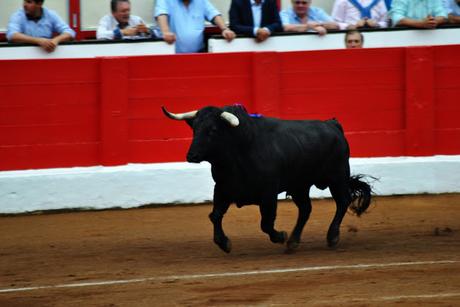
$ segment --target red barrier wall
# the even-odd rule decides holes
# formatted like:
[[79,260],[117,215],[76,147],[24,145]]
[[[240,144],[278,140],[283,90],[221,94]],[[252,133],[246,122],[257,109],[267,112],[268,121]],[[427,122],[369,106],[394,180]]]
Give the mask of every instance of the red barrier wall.
[[184,161],[192,132],[185,124],[165,119],[159,107],[164,105],[174,112],[182,112],[208,105],[220,105],[243,103],[249,111],[289,119],[319,119],[338,118],[345,128],[353,157],[398,156],[418,156],[440,154],[460,154],[460,59],[460,46],[441,46],[437,47],[424,47],[292,52],[278,53],[272,52],[100,58],[92,59],[0,61],[0,170],[101,165],[119,165],[127,163]]

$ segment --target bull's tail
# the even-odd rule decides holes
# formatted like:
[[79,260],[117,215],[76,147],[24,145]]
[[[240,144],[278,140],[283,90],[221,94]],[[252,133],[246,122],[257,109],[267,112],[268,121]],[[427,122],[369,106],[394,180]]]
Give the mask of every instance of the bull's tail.
[[353,212],[358,216],[359,216],[367,210],[371,202],[372,186],[366,182],[362,180],[364,176],[362,175],[356,175],[350,177],[349,185],[351,198],[352,200],[349,209]]

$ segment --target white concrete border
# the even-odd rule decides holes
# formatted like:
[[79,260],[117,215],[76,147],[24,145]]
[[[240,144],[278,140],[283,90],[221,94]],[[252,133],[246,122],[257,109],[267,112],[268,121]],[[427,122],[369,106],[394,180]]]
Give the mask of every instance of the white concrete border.
[[174,45],[170,45],[162,41],[144,41],[108,43],[97,43],[96,40],[94,44],[86,43],[63,44],[58,47],[55,52],[48,53],[36,46],[6,46],[0,47],[0,60],[25,59],[58,59],[81,58],[108,57],[111,56],[131,56],[154,55],[166,55],[175,54],[175,49]]
[[[181,163],[160,163],[158,164],[132,164],[115,167],[95,167],[17,171],[8,171],[0,172],[0,214],[20,213],[41,210],[52,210],[76,208],[101,209],[118,207],[130,208],[148,204],[199,203],[211,201],[213,191],[213,184],[208,163],[197,164]],[[460,192],[460,155],[452,156],[368,158],[351,158],[352,174],[367,174],[380,179],[373,184],[376,194],[383,195],[434,193],[451,193]],[[329,192],[314,189],[311,194],[314,198],[330,196]]]
[[[267,40],[261,43],[256,42],[253,38],[247,38],[241,37],[235,39],[230,43],[221,38],[212,38],[208,40],[208,52],[213,53],[236,52],[271,51],[283,52],[290,51],[319,50],[344,49],[344,32],[332,32],[324,36],[319,36],[315,34],[297,35],[286,35],[274,36]],[[377,31],[363,32],[364,38],[364,47],[369,48],[394,47],[423,46],[446,45],[455,45],[460,44],[460,28],[440,28],[433,30],[415,30],[411,29],[395,31]]]

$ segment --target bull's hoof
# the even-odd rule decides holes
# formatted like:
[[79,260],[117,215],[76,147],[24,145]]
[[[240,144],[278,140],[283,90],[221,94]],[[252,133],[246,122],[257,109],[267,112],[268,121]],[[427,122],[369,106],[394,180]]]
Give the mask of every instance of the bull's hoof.
[[337,236],[336,236],[332,238],[328,238],[327,243],[328,243],[328,247],[330,248],[334,248],[336,247],[338,243],[340,238],[338,234]]
[[299,246],[299,241],[292,240],[288,240],[287,244],[286,253],[290,254],[295,252],[295,251]]
[[227,239],[226,240],[219,242],[215,242],[219,247],[221,249],[225,252],[228,253],[230,253],[232,248],[231,240]]
[[270,238],[273,243],[275,243],[284,244],[287,240],[288,236],[287,232],[283,231],[279,231],[281,232],[277,232],[274,236]]

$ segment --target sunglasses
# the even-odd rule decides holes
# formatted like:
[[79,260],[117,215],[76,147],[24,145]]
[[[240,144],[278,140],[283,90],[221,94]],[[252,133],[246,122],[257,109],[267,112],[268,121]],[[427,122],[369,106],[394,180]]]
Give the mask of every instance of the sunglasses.
[[308,1],[294,1],[294,4],[299,5],[307,5],[308,3]]

